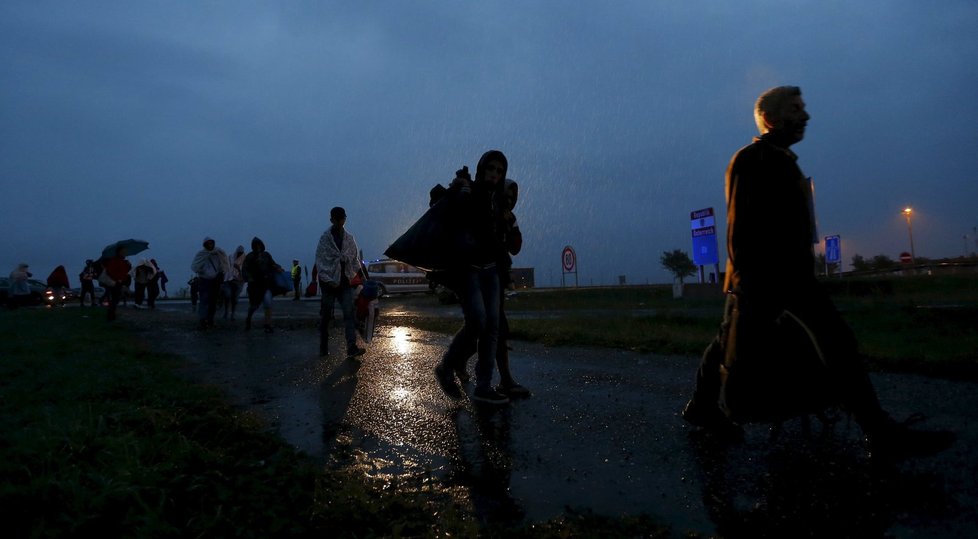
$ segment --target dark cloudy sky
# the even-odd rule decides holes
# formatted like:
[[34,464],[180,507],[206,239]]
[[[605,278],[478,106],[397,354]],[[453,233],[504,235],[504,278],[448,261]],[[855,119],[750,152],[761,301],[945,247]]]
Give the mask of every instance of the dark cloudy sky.
[[47,2],[7,0],[0,5],[0,267],[4,275],[23,260],[43,279],[57,264],[66,264],[74,286],[83,261],[117,238],[142,237],[173,281],[183,282],[204,235],[229,251],[258,235],[281,264],[297,258],[309,265],[332,206],[346,206],[349,225],[368,259],[375,258],[426,209],[428,190],[492,147],[504,151],[523,195],[517,209],[526,244],[515,265],[536,268],[538,285],[560,284],[560,249],[569,243],[578,251],[581,284],[609,284],[626,274],[629,282],[670,282],[658,259],[664,250],[691,250],[689,211],[712,206],[723,216],[723,172],[731,154],[753,137],[752,101],[768,86],[801,85],[812,116],[806,140],[795,147],[804,171],[815,178],[820,234],[841,234],[846,263],[853,254],[898,256],[909,244],[902,208],[913,206],[916,253],[928,257],[961,256],[978,223],[978,1],[637,1],[141,2]]

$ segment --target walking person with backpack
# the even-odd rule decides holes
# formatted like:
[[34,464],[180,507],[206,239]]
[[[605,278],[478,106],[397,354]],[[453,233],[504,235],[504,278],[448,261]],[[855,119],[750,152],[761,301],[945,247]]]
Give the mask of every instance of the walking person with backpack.
[[85,306],[85,298],[87,294],[90,298],[92,308],[98,304],[95,295],[95,288],[94,283],[97,278],[97,273],[93,259],[87,259],[85,262],[85,267],[79,275],[81,285],[80,302],[81,306]]
[[251,242],[252,250],[244,258],[242,265],[242,275],[247,283],[247,292],[249,300],[249,306],[245,323],[245,331],[250,331],[253,317],[259,306],[263,307],[263,331],[270,334],[274,331],[272,326],[273,284],[275,273],[279,268],[272,257],[267,251],[265,245],[261,239],[254,237]]
[[[146,297],[149,286],[153,283],[157,276],[157,269],[146,259],[141,259],[137,264],[134,270],[134,303],[137,307],[142,306],[143,302]],[[151,309],[155,307],[155,295],[151,294],[148,300],[148,305]]]

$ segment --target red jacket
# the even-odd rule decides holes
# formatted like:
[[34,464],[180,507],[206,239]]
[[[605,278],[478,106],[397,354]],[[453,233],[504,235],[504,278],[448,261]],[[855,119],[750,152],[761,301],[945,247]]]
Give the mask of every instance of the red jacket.
[[120,257],[114,257],[104,261],[104,269],[113,280],[119,283],[124,282],[128,276],[129,272],[131,268],[131,264],[124,258]]

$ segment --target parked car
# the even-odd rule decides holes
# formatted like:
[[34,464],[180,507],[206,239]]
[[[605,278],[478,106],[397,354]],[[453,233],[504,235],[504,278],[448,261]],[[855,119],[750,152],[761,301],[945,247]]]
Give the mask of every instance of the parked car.
[[381,259],[367,263],[367,270],[370,279],[379,283],[381,296],[400,293],[416,293],[420,292],[427,293],[432,291],[426,275],[422,270],[405,263],[389,259]]
[[[33,305],[42,304],[47,288],[46,283],[33,279],[28,279],[30,291],[30,297],[29,304]],[[0,305],[8,305],[10,284],[10,279],[6,277],[0,277]]]
[[45,304],[50,306],[57,305],[63,306],[68,303],[78,300],[79,296],[77,290],[79,289],[66,288],[62,288],[59,290],[52,287],[47,287],[42,298]]

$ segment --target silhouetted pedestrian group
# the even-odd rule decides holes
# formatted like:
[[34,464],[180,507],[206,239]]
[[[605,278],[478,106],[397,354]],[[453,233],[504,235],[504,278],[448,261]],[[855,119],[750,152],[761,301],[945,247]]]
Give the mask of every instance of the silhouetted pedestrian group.
[[[838,405],[850,412],[865,433],[872,453],[895,457],[930,454],[948,447],[955,437],[950,432],[916,430],[894,420],[883,410],[859,353],[857,340],[814,275],[814,244],[818,242],[811,179],[805,176],[791,147],[803,139],[809,118],[799,87],[783,86],[765,91],[755,102],[754,114],[759,136],[735,153],[726,170],[727,233],[726,302],[717,335],[704,352],[691,397],[681,413],[685,421],[715,436],[736,439],[747,422],[775,422]],[[433,370],[436,383],[452,398],[462,399],[469,381],[468,360],[475,355],[473,401],[499,405],[530,394],[511,374],[508,350],[509,327],[504,308],[513,256],[521,252],[522,235],[513,212],[518,198],[517,182],[507,178],[509,163],[502,151],[490,150],[480,157],[472,179],[467,166],[459,169],[447,187],[438,185],[431,189],[429,209],[386,252],[390,257],[426,270],[431,280],[452,290],[460,301],[464,321]],[[192,262],[191,295],[202,331],[213,327],[217,303],[222,296],[233,320],[238,295],[247,283],[248,309],[244,328],[250,330],[254,313],[263,308],[263,331],[272,333],[272,296],[290,293],[300,300],[301,268],[295,259],[289,273],[277,264],[259,237],[252,238],[249,254],[240,245],[231,258],[208,236]],[[329,328],[335,303],[342,309],[346,357],[356,360],[367,351],[358,343],[354,297],[368,277],[354,236],[346,229],[347,211],[338,205],[329,211],[330,226],[322,233],[315,251],[314,279],[320,292],[319,356],[329,357]],[[111,321],[131,277],[135,283],[135,302],[153,307],[166,278],[154,260],[141,260],[133,270],[121,246],[110,257],[87,262],[80,276],[82,305],[87,297],[95,305],[95,281],[106,287]],[[15,306],[30,294],[28,264],[20,264],[10,275],[10,296]],[[778,264],[770,263],[770,245],[778,247]]]

